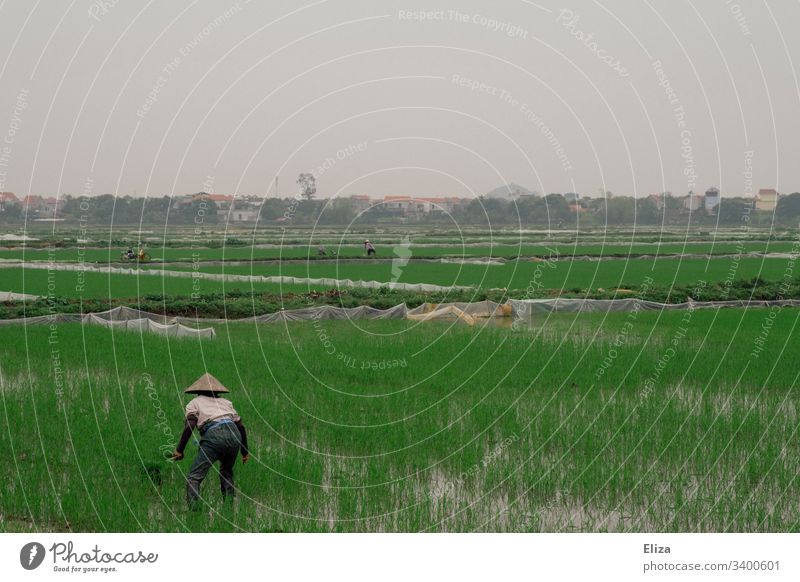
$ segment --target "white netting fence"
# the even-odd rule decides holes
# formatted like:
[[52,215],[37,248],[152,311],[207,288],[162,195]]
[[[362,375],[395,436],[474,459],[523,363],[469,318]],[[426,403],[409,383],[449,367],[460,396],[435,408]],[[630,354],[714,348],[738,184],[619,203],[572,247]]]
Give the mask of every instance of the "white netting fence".
[[503,304],[490,301],[467,303],[424,303],[412,309],[401,303],[385,310],[364,306],[348,308],[327,305],[295,309],[237,319],[166,316],[123,306],[101,312],[85,314],[56,314],[0,320],[0,325],[34,325],[58,323],[84,323],[129,330],[146,331],[174,337],[191,337],[214,338],[214,328],[199,329],[190,327],[184,324],[224,324],[229,322],[254,323],[271,323],[318,320],[335,320],[404,319],[418,321],[443,320],[459,320],[473,325],[477,319],[510,317],[522,318],[544,313],[558,312],[589,313],[702,309],[740,308],[800,307],[800,300],[744,300],[699,302],[693,301],[674,304],[668,304],[632,298],[612,300],[558,298],[554,299],[509,300]]

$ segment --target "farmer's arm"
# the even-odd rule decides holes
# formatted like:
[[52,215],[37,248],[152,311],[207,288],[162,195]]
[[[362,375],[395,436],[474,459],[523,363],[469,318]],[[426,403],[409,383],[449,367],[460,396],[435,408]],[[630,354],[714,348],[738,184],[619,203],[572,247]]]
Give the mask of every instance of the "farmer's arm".
[[197,417],[194,415],[188,415],[185,420],[184,427],[181,437],[174,454],[172,459],[179,460],[183,458],[183,452],[197,423]]
[[249,451],[247,443],[247,435],[246,430],[243,424],[240,419],[234,422],[239,431],[241,438],[241,454],[244,460],[249,457]]

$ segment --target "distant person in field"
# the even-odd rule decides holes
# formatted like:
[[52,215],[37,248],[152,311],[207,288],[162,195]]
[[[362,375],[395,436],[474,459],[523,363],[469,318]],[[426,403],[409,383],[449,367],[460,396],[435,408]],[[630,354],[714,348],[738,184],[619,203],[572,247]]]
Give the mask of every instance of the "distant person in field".
[[376,251],[372,243],[368,240],[368,239],[364,241],[364,250],[368,257],[374,256],[376,255]]
[[327,254],[326,248],[324,245],[320,245],[318,248],[317,252],[318,256],[322,256],[320,257],[327,256]]
[[184,392],[198,395],[186,405],[184,429],[177,447],[171,459],[178,462],[184,458],[184,450],[194,429],[198,429],[201,436],[198,453],[187,475],[186,492],[187,502],[191,510],[199,509],[200,490],[201,484],[215,462],[220,461],[220,482],[221,492],[224,500],[232,500],[234,496],[234,482],[233,469],[237,456],[241,451],[242,463],[247,463],[249,456],[246,431],[240,417],[230,401],[219,397],[220,394],[230,392],[215,378],[207,372]]
[[132,260],[134,257],[134,253],[131,247],[129,247],[126,252],[126,255],[129,260]]

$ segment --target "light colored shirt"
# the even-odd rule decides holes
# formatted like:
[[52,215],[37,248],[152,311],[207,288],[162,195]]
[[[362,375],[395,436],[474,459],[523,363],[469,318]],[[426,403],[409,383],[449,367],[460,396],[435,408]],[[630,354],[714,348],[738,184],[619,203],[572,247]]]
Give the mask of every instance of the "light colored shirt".
[[228,419],[237,422],[241,420],[231,402],[225,399],[199,395],[189,402],[186,407],[186,418],[195,417],[197,428],[202,428],[207,422]]

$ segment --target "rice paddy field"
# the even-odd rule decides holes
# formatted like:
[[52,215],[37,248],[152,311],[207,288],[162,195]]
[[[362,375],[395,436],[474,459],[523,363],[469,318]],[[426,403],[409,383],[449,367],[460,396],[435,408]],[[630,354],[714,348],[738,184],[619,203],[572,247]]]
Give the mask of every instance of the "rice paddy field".
[[[719,240],[644,243],[636,240],[620,241],[616,240],[581,242],[548,241],[547,237],[527,236],[515,240],[501,239],[490,245],[457,238],[442,243],[430,242],[428,237],[412,237],[404,235],[394,235],[376,243],[381,256],[392,257],[394,247],[408,247],[413,256],[430,258],[443,257],[467,258],[474,257],[489,257],[502,258],[568,256],[621,257],[647,255],[766,253],[789,252],[793,246],[793,241],[771,240],[733,241],[726,237]],[[319,245],[325,245],[327,253],[346,258],[363,257],[363,248],[358,240],[329,240],[323,239],[301,243],[256,244],[249,241],[242,245],[225,244],[224,239],[218,248],[209,248],[199,244],[185,247],[147,248],[154,261],[174,261],[267,260],[316,258]],[[0,259],[13,259],[31,261],[83,261],[91,263],[119,262],[121,252],[127,248],[119,243],[113,244],[96,242],[94,246],[86,248],[82,245],[71,248],[0,248]]]
[[[786,274],[788,259],[768,258],[702,258],[674,258],[591,261],[582,260],[534,261],[513,261],[497,265],[415,262],[401,264],[390,262],[325,262],[228,264],[185,266],[140,266],[143,271],[192,271],[198,273],[256,276],[287,276],[303,278],[328,278],[368,281],[433,284],[445,287],[462,286],[478,289],[513,289],[590,290],[639,287],[647,280],[662,286],[693,285],[699,282],[718,282],[759,277],[766,281],[780,281]],[[188,295],[194,292],[217,292],[236,289],[269,292],[306,292],[310,290],[323,291],[331,285],[266,283],[259,281],[216,281],[208,279],[177,278],[168,274],[148,273],[116,274],[35,269],[19,266],[0,268],[0,290],[46,296],[50,294],[67,297],[101,298],[120,297],[131,298],[154,293]]]
[[[0,497],[0,531],[224,532],[247,531],[324,532],[800,532],[800,466],[797,308],[772,308],[535,315],[529,319],[480,320],[472,327],[456,322],[325,320],[258,325],[228,320],[211,340],[181,339],[78,324],[0,326],[0,446],[7,454]],[[180,231],[150,253],[155,259],[127,275],[34,268],[27,261],[121,266],[118,243],[81,248],[65,233],[58,248],[0,248],[0,260],[24,261],[0,267],[0,290],[73,300],[118,298],[133,305],[142,297],[186,298],[193,293],[226,293],[235,289],[280,294],[326,291],[325,287],[173,277],[160,270],[236,275],[285,276],[470,286],[478,293],[492,289],[584,292],[702,284],[712,287],[755,278],[775,284],[797,282],[795,233],[564,233],[426,233],[390,232],[338,233],[293,233],[283,246],[284,233],[261,233],[246,244],[224,245],[226,233],[214,233],[218,246],[195,245]],[[215,473],[205,480],[201,512],[186,510],[184,480],[197,449],[193,438],[181,463],[167,461],[182,431],[186,386],[208,371],[232,389],[230,396],[248,428],[251,462],[236,465],[237,499],[224,505]],[[381,261],[363,260],[359,239],[376,240]],[[345,260],[312,260],[319,242]],[[500,264],[469,264],[459,259],[509,258]],[[113,240],[109,233],[92,233],[95,241]],[[749,256],[745,253],[789,253],[784,256]]]
[[[257,281],[219,281],[144,274],[136,270],[192,271],[212,275],[281,276],[472,287],[478,290],[510,290],[545,289],[575,292],[638,288],[646,280],[661,286],[690,286],[702,281],[709,283],[754,279],[775,282],[785,278],[790,257],[800,249],[795,233],[787,232],[729,230],[716,232],[647,231],[557,232],[485,232],[474,230],[435,233],[399,228],[357,233],[326,230],[212,232],[199,236],[181,230],[143,240],[144,234],[96,232],[81,240],[71,233],[46,232],[35,233],[37,241],[26,246],[8,246],[0,249],[0,291],[90,299],[133,298],[151,294],[188,296],[192,293],[215,293],[238,290],[272,293],[324,292],[327,286],[316,284],[282,285]],[[133,269],[133,273],[121,274],[61,272],[58,267],[71,265]],[[137,248],[145,244],[153,260],[139,264],[120,261],[119,254],[127,247]],[[378,248],[377,260],[366,260],[361,242],[370,236]],[[325,245],[328,257],[317,257],[318,245]],[[39,269],[25,268],[27,263],[38,263]]]
[[193,293],[210,293],[236,289],[250,289],[267,292],[304,292],[309,290],[309,285],[285,285],[266,283],[238,282],[234,283],[204,279],[180,278],[158,275],[112,274],[97,272],[55,271],[18,267],[16,268],[0,268],[0,290],[44,296],[52,295],[61,297],[90,299],[127,298],[135,298],[151,294],[189,296]]
[[[595,261],[572,260],[550,261],[516,261],[495,265],[420,262],[409,262],[401,266],[391,262],[360,264],[331,262],[327,263],[222,265],[200,266],[199,272],[239,275],[283,276],[385,281],[434,284],[442,286],[469,286],[486,289],[498,288],[525,289],[531,285],[551,289],[588,289],[639,286],[648,278],[660,285],[690,285],[702,281],[723,281],[727,278],[746,279],[757,277],[770,281],[780,280],[786,272],[787,259],[753,258],[721,258],[701,259],[674,258]],[[186,268],[168,267],[169,270],[190,270]]]
[[[445,531],[653,531],[784,532],[800,530],[797,372],[798,310],[750,310],[538,316],[512,328],[398,321],[323,321],[265,326],[234,324],[219,326],[216,340],[199,342],[68,324],[55,327],[0,327],[0,377],[3,427],[0,445],[6,453],[0,497],[0,529],[7,531],[282,531],[322,532]],[[187,397],[181,391],[206,369],[232,388],[231,398],[249,430],[252,460],[235,468],[239,495],[233,504],[223,505],[214,473],[204,482],[204,507],[198,515],[185,510],[184,478],[195,449],[190,443],[185,462],[169,463],[162,456],[177,441]]]

